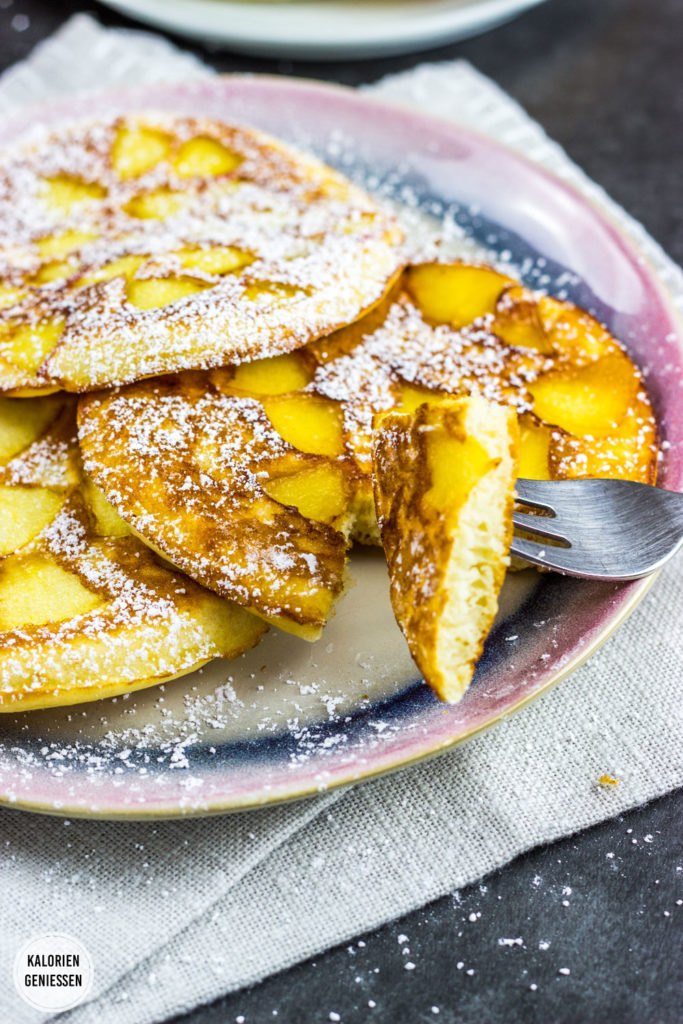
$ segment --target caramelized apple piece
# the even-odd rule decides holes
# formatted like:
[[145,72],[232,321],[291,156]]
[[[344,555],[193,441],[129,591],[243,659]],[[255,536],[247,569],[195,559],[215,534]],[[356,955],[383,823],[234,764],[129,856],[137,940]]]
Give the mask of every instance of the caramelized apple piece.
[[112,149],[112,165],[121,178],[125,179],[138,176],[151,168],[168,156],[171,146],[171,137],[166,133],[146,126],[128,127],[122,125],[118,130]]
[[231,172],[242,163],[243,157],[229,149],[217,140],[208,136],[198,136],[183,143],[180,147],[174,163],[177,174],[181,177],[214,177]]
[[185,193],[174,191],[166,187],[161,188],[137,195],[130,199],[123,208],[129,216],[139,219],[167,219],[172,217],[191,201],[192,197]]
[[40,321],[35,324],[25,323],[15,324],[9,323],[3,324],[0,330],[0,355],[18,369],[34,373],[46,357],[54,348],[64,328],[65,321],[61,319]]
[[614,340],[601,324],[585,311],[568,302],[564,302],[548,296],[539,298],[538,309],[540,318],[553,350],[559,353],[566,354],[578,365],[598,359],[618,349]]
[[48,489],[0,485],[0,556],[4,556],[23,547],[36,537],[53,519],[64,502],[64,496]]
[[651,484],[655,483],[657,440],[656,424],[649,404],[642,399],[636,398],[629,412],[616,429],[603,437],[580,438],[560,432],[553,432],[549,453],[549,460],[554,479],[600,477],[623,478]]
[[[308,621],[302,623],[284,615],[268,614],[263,616],[264,622],[280,629],[285,632],[310,642],[320,639],[323,627],[333,613],[333,605],[340,592],[334,593],[330,590],[311,589],[310,580],[302,577],[290,581],[287,588],[289,600],[300,609],[304,608]],[[262,613],[252,609],[257,616]]]
[[38,439],[55,417],[62,405],[61,398],[52,397],[43,399],[13,399],[0,397],[0,466],[4,466],[11,459],[34,441]]
[[253,262],[253,257],[248,253],[233,247],[213,247],[181,250],[178,255],[184,267],[201,270],[206,273],[221,275],[233,272]]
[[298,353],[289,353],[282,355],[240,364],[235,369],[229,382],[234,388],[254,394],[263,395],[277,395],[301,389],[310,382],[311,374],[304,365]]
[[547,424],[559,426],[569,433],[580,436],[606,437],[619,425],[626,415],[639,387],[639,376],[625,354],[618,351],[582,367],[556,370],[544,375],[528,386],[533,397],[535,414]]
[[66,175],[59,175],[52,178],[43,179],[42,188],[42,194],[48,204],[57,209],[64,211],[68,211],[77,204],[94,201],[106,197],[107,189],[99,183],[85,181]]
[[96,533],[101,536],[116,537],[132,536],[132,531],[101,491],[88,476],[84,475],[81,486],[81,490],[93,520]]
[[497,302],[495,316],[492,326],[493,332],[507,344],[524,348],[530,348],[545,354],[552,354],[553,347],[543,327],[536,299],[533,292],[520,285],[515,285],[503,290]]
[[278,478],[269,480],[264,486],[265,492],[282,505],[295,507],[303,516],[321,522],[331,523],[343,514],[347,505],[347,497],[343,472],[340,466],[333,463],[321,463]]
[[430,488],[424,492],[424,502],[426,506],[432,506],[439,513],[454,513],[465,503],[474,487],[495,464],[485,447],[474,437],[458,436],[457,432],[450,433],[445,429],[437,429],[427,442],[427,466],[430,477]]
[[412,413],[421,405],[426,402],[435,403],[451,400],[454,396],[444,392],[431,391],[426,388],[422,388],[408,383],[402,382],[400,386],[399,401],[397,407],[397,411]]
[[339,404],[303,393],[284,396],[264,397],[263,406],[271,423],[279,435],[286,441],[302,452],[332,456],[341,455],[344,451],[342,410]]
[[95,270],[88,273],[82,277],[76,282],[77,286],[81,287],[109,280],[118,277],[131,278],[147,258],[142,255],[127,255],[112,261]]
[[0,565],[0,627],[2,631],[62,621],[86,614],[104,603],[104,598],[85,587],[77,575],[65,570],[41,553],[6,558]]
[[530,416],[520,417],[519,452],[519,476],[526,479],[545,480],[551,479],[549,456],[552,432],[550,428],[540,423]]
[[297,295],[304,294],[304,289],[294,285],[279,282],[261,281],[248,284],[245,288],[243,293],[244,297],[251,301],[263,300],[264,299],[269,300],[273,299],[278,300],[291,298]]
[[479,266],[462,263],[444,264],[431,263],[410,267],[406,274],[407,288],[421,310],[428,319],[442,323],[448,323],[456,328],[465,327],[478,317],[495,312],[497,299],[505,286],[516,283],[508,277],[486,266]]
[[148,310],[165,306],[211,287],[208,282],[186,277],[172,277],[170,278],[155,278],[135,279],[129,282],[127,289],[127,297],[129,302],[140,309]]
[[4,307],[13,305],[21,301],[21,300],[26,294],[25,289],[6,285],[0,285],[0,309]]
[[56,235],[52,235],[41,238],[36,244],[42,260],[51,260],[68,255],[78,250],[96,237],[94,232],[70,230]]
[[517,422],[513,411],[475,396],[433,404],[422,404],[411,415],[392,411],[376,417],[373,456],[375,502],[391,583],[391,599],[396,617],[420,671],[442,700],[459,701],[470,681],[477,660],[496,613],[498,595],[508,563],[512,528],[513,487],[516,478]]
[[72,260],[58,260],[42,265],[31,280],[31,284],[40,284],[65,280],[74,275],[78,270],[78,264]]

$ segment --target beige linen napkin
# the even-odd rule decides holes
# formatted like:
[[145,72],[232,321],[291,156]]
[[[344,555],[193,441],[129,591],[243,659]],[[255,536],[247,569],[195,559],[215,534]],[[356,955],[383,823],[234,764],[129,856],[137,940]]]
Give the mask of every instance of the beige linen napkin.
[[[60,1024],[146,1024],[158,1021],[261,978],[404,913],[492,871],[526,849],[578,830],[666,792],[683,782],[680,739],[681,669],[680,613],[683,584],[680,561],[668,567],[626,625],[589,662],[538,702],[448,755],[381,780],[303,803],[214,819],[152,823],[104,823],[41,818],[16,811],[0,811],[0,1020],[20,1024],[51,1019],[26,1007],[14,993],[9,972],[16,950],[31,936],[55,929],[83,940],[95,964],[95,981],[89,1002],[59,1017]],[[466,63],[422,66],[369,87],[372,92],[469,123],[524,151],[576,185],[610,212],[638,242],[683,309],[683,275],[638,225],[604,195],[513,101]],[[89,17],[78,16],[0,81],[0,112],[48,99],[61,92],[207,74],[210,70],[153,35],[100,29]],[[605,771],[620,777],[617,789],[600,789],[596,780]]]

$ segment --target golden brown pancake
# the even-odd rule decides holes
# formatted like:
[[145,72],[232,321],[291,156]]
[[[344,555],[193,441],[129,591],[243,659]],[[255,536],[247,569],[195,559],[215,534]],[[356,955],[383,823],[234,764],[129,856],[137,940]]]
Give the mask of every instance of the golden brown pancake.
[[197,374],[188,374],[85,397],[79,402],[79,439],[87,471],[116,509],[140,536],[204,586],[310,638],[317,635],[343,585],[342,572],[347,539],[380,543],[372,495],[372,425],[375,414],[392,410],[411,412],[425,401],[451,401],[453,396],[477,395],[516,411],[520,428],[520,476],[547,479],[606,475],[653,482],[657,455],[656,424],[641,375],[617,341],[591,316],[570,303],[535,294],[487,266],[456,263],[413,266],[380,305],[360,321],[290,354]]
[[75,402],[61,397],[23,400],[0,398],[0,713],[88,701],[149,686],[188,672],[217,656],[233,657],[253,646],[264,632],[264,623],[239,607],[226,602],[161,563],[131,532],[82,472],[75,434]]
[[[347,505],[347,484],[326,457],[301,452],[283,440],[273,428],[260,402],[243,395],[225,395],[204,375],[192,375],[141,382],[114,393],[91,396],[81,408],[81,444],[89,467],[97,467],[97,486],[114,499],[114,504],[127,510],[131,526],[169,560],[220,594],[233,593],[240,604],[311,638],[319,632],[343,586],[346,541],[337,528]],[[305,513],[270,496],[271,482],[291,483],[302,475],[311,482],[315,507],[309,506]],[[325,503],[316,475],[321,470],[332,478],[333,493]]]
[[382,543],[387,557],[394,613],[416,663],[428,683],[443,701],[457,702],[468,685],[497,610],[499,593],[509,561],[518,449],[518,424],[513,409],[474,397],[422,403],[411,413],[391,411],[377,416],[373,443],[374,495]]
[[335,170],[255,130],[209,120],[149,113],[60,128],[29,144],[6,152],[0,166],[0,391],[20,395],[63,389],[80,392],[177,370],[234,363],[289,351],[355,319],[378,302],[402,265],[401,232],[391,217]]

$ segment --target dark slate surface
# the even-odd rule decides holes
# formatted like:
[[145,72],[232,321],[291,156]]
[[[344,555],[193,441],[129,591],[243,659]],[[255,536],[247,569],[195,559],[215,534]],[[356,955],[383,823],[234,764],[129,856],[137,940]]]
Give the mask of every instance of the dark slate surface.
[[[683,797],[680,792],[549,847],[534,850],[478,884],[441,900],[371,934],[177,1020],[174,1024],[314,1024],[337,1020],[344,1024],[499,1024],[681,1024],[683,1020],[683,933],[680,919],[683,894]],[[551,0],[508,25],[463,43],[404,58],[323,64],[260,60],[178,42],[209,60],[220,70],[249,70],[324,78],[351,84],[369,82],[419,61],[466,57],[519,100],[593,177],[645,225],[675,259],[683,262],[683,87],[681,79],[683,44],[683,0]],[[20,59],[72,13],[86,9],[78,0],[0,0],[0,68]],[[90,9],[105,25],[134,25],[98,6]]]

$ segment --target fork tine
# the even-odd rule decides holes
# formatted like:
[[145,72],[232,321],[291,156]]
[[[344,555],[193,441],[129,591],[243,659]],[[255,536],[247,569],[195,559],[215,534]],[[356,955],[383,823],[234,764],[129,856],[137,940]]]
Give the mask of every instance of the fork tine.
[[571,547],[566,548],[562,547],[546,546],[540,541],[514,536],[510,549],[511,553],[526,561],[561,574],[569,575],[581,578],[592,579],[598,578],[609,579],[615,578],[612,574],[605,572],[601,574],[598,566],[592,563],[586,568],[585,563],[585,553],[578,551]]
[[[514,536],[510,549],[511,553],[528,562],[540,566],[559,572],[564,570],[555,564],[550,562],[546,556],[549,549],[554,556],[555,548],[546,549],[543,544],[536,541],[525,538]],[[567,549],[560,549],[564,555]]]
[[614,566],[614,551],[588,551],[577,546],[567,547],[544,546],[542,542],[515,537],[510,549],[512,553],[527,561],[558,573],[584,579],[595,579],[614,582],[636,579],[648,574],[653,570],[647,567],[639,571],[625,573]]
[[553,517],[539,516],[525,513],[514,510],[512,519],[515,527],[522,529],[530,533],[551,539],[561,541],[570,546],[570,540],[559,531]]
[[515,485],[515,492],[518,499],[529,506],[555,513],[555,506],[557,499],[557,481],[541,481],[518,478]]

